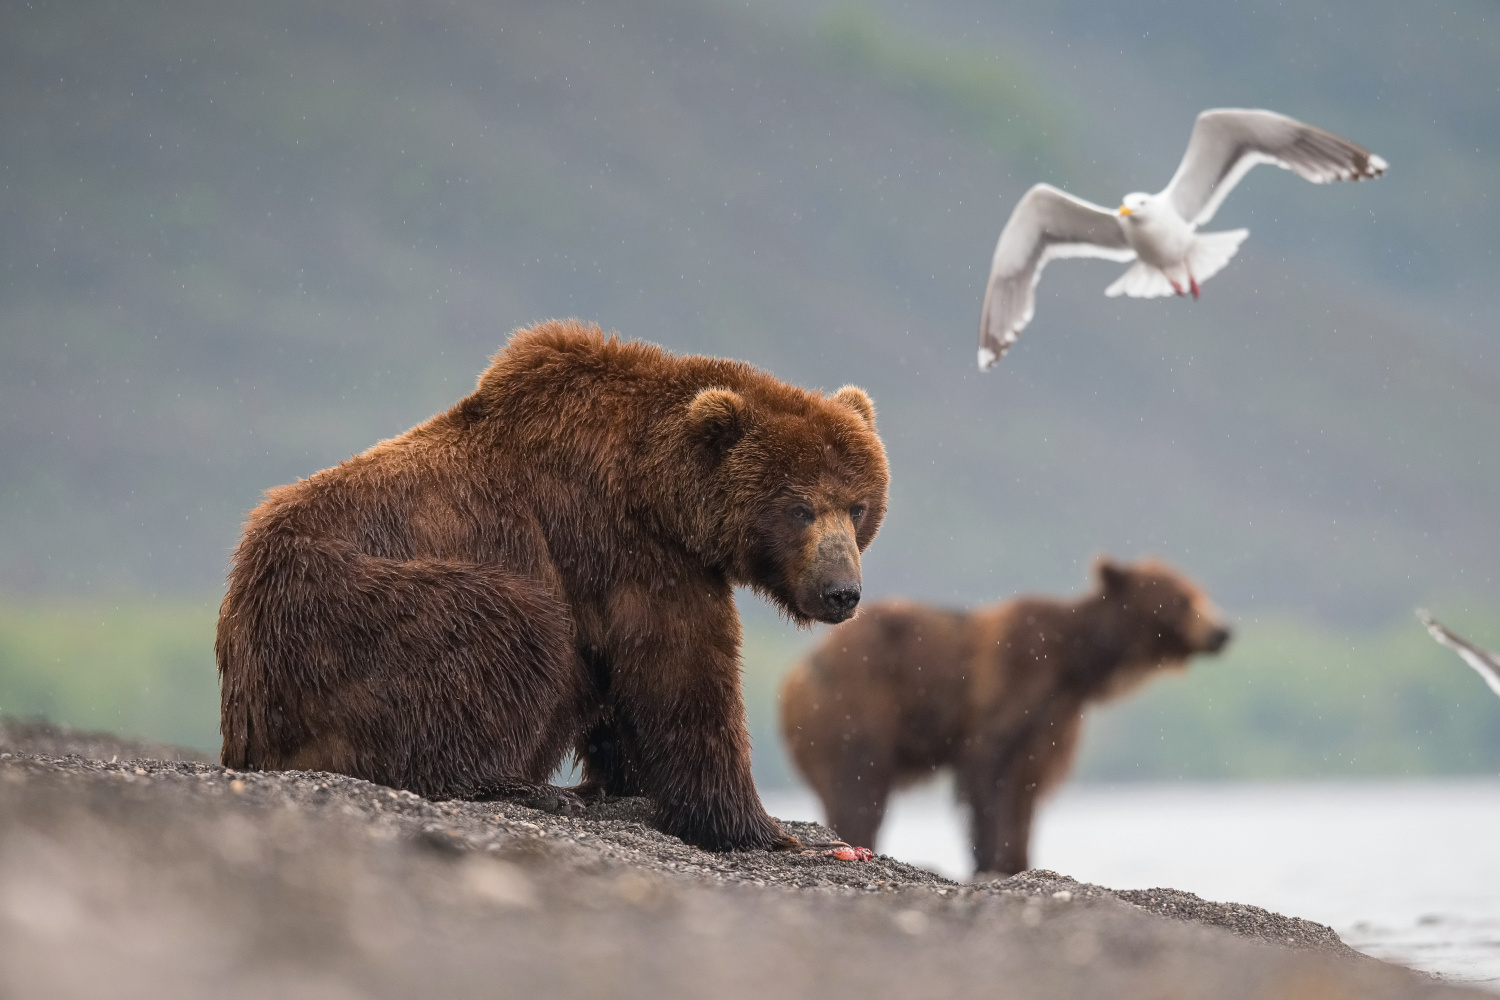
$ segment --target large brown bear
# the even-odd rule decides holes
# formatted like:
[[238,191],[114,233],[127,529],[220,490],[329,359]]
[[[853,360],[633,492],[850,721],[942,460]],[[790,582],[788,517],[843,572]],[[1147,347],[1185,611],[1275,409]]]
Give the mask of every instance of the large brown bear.
[[887,504],[887,465],[867,394],[849,386],[828,397],[789,386],[741,362],[676,355],[566,320],[515,333],[467,398],[412,430],[308,479],[272,490],[251,516],[235,557],[217,631],[224,765],[239,769],[307,768],[341,772],[433,797],[519,797],[558,809],[577,805],[572,792],[545,784],[570,748],[583,762],[581,793],[644,794],[654,798],[663,828],[694,844],[718,849],[796,846],[763,808],[753,785],[739,676],[740,628],[731,588],[749,584],[799,622],[845,620],[860,598],[860,555],[878,530]]
[[1075,752],[1085,706],[1124,692],[1160,670],[1183,665],[1192,654],[1221,650],[1231,634],[1202,593],[1166,566],[1150,561],[1122,566],[1102,559],[1096,566],[1097,589],[1072,602],[1026,597],[964,613],[899,602],[880,603],[838,628],[784,679],[781,694],[781,729],[794,761],[822,800],[831,827],[849,843],[873,845],[892,788],[919,780],[946,766],[955,768],[958,794],[970,804],[975,869],[1009,875],[1027,868],[1030,827],[1036,800],[1065,777]]

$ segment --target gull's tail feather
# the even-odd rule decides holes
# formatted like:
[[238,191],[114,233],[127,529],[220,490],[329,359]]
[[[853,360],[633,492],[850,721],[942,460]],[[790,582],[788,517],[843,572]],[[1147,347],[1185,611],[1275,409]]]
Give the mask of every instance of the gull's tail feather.
[[[1179,285],[1186,286],[1191,277],[1201,284],[1224,268],[1233,257],[1248,234],[1247,228],[1228,231],[1195,234],[1186,261],[1186,271],[1179,275]],[[1167,273],[1152,265],[1138,260],[1104,291],[1107,297],[1117,297],[1123,295],[1136,298],[1156,298],[1182,294],[1181,290],[1173,285]]]
[[1248,229],[1196,234],[1187,259],[1188,266],[1193,277],[1201,284],[1222,270],[1233,257],[1248,234]]
[[1117,297],[1121,295],[1139,298],[1151,298],[1173,296],[1176,292],[1166,274],[1158,268],[1142,261],[1137,261],[1104,291],[1107,297]]

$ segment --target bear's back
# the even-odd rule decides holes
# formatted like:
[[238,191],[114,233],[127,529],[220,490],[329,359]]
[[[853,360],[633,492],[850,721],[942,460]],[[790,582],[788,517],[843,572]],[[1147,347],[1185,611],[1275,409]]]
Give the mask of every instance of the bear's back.
[[847,715],[868,720],[885,731],[879,737],[891,742],[899,771],[930,769],[947,761],[963,730],[972,649],[966,613],[902,601],[883,601],[864,608],[856,618],[835,628],[803,664],[807,686],[840,721]]
[[462,430],[453,426],[451,414],[439,414],[425,423],[305,479],[269,490],[264,501],[251,513],[246,540],[297,537],[334,542],[367,556],[402,561],[418,558],[481,560],[488,555],[483,533],[476,530],[486,514],[506,505],[504,479],[479,468],[465,444]]

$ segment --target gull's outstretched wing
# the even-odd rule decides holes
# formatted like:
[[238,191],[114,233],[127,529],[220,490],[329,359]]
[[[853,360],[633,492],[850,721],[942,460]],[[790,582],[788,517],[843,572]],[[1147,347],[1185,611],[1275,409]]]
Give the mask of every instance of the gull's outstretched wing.
[[1077,198],[1047,184],[1036,184],[1020,200],[998,239],[982,311],[979,347],[979,367],[984,371],[994,364],[1032,318],[1034,311],[1034,290],[1047,261],[1061,257],[1096,257],[1129,262],[1136,256],[1127,243],[1115,212]]
[[1372,178],[1382,175],[1388,167],[1383,159],[1349,140],[1272,111],[1243,109],[1213,109],[1202,112],[1196,120],[1183,160],[1165,191],[1182,218],[1197,226],[1210,220],[1231,189],[1257,164],[1271,164],[1290,170],[1315,183]]
[[1425,610],[1417,609],[1416,615],[1436,641],[1455,650],[1462,659],[1479,674],[1496,694],[1500,696],[1500,658],[1468,642],[1450,631],[1434,619]]

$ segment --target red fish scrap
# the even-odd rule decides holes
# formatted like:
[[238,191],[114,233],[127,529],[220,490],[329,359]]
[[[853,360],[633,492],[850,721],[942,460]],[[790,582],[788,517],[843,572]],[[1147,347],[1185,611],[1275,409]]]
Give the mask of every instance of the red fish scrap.
[[830,857],[842,861],[853,861],[870,862],[874,860],[874,855],[870,848],[841,846],[822,852],[822,856]]

